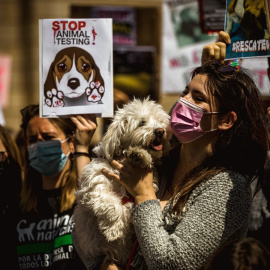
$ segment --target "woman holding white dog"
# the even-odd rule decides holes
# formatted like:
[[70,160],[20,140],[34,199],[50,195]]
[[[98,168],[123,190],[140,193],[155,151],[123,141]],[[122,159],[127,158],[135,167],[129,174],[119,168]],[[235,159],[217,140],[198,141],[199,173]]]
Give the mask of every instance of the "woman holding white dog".
[[[222,64],[225,55],[224,51],[226,44],[221,41],[208,46],[204,51],[203,61],[210,58],[221,59],[221,62],[211,61],[195,69],[192,74],[192,79],[173,109],[171,117],[171,130],[178,140],[178,144],[174,146],[160,169],[160,193],[156,195],[152,186],[153,178],[152,174],[130,165],[127,159],[122,165],[115,160],[111,163],[120,173],[114,174],[105,170],[102,172],[109,178],[122,184],[135,199],[135,207],[132,213],[132,218],[136,233],[137,240],[134,245],[134,250],[127,269],[180,269],[191,270],[202,269],[213,253],[226,242],[244,238],[247,232],[249,215],[252,199],[250,184],[255,178],[263,176],[269,142],[265,116],[259,91],[254,82],[245,71],[236,66],[238,62]],[[118,269],[116,265],[106,262],[99,269]],[[223,31],[220,35],[220,40],[230,40]]]

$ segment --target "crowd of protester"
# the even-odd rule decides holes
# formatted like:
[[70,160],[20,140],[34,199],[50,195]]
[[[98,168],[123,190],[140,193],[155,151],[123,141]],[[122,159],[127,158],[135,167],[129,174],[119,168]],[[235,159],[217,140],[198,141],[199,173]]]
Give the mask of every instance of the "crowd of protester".
[[77,250],[72,241],[72,230],[76,225],[73,218],[73,211],[76,204],[75,190],[80,183],[80,176],[85,165],[90,161],[90,144],[97,126],[95,115],[75,115],[65,118],[40,118],[39,113],[39,105],[33,104],[21,109],[22,121],[17,137],[13,138],[7,127],[0,125],[0,175],[2,186],[0,200],[0,232],[5,246],[1,254],[1,265],[8,265],[8,269],[85,269],[94,259],[98,266],[89,269],[170,269],[200,270],[221,269],[226,264],[228,269],[269,269],[270,265],[269,260],[270,192],[268,164],[269,148],[269,123],[260,92],[252,78],[246,70],[229,64],[225,59],[226,44],[230,43],[230,37],[224,32],[220,32],[218,40],[204,47],[201,66],[194,69],[190,81],[172,109],[170,126],[174,139],[169,155],[163,160],[159,177],[162,185],[158,196],[152,188],[153,174],[129,164],[128,160],[120,163],[116,160],[110,161],[119,174],[103,170],[103,174],[112,180],[121,183],[135,199],[132,219],[138,243],[128,266],[119,265],[115,262],[106,260],[102,256],[98,258],[86,258],[82,250]]

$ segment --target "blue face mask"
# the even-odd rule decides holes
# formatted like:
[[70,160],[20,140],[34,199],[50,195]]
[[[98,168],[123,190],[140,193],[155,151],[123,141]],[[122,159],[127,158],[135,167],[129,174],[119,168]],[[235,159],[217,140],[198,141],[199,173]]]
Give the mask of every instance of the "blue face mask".
[[30,166],[37,170],[39,173],[48,177],[54,177],[62,171],[68,160],[68,156],[65,155],[62,150],[61,143],[67,141],[67,139],[62,142],[59,140],[39,141],[34,144],[29,145],[28,148]]

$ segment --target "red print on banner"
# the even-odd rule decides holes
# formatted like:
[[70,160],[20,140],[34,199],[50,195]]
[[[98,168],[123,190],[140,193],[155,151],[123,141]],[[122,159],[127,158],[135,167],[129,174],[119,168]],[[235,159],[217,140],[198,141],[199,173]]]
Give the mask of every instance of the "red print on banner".
[[[0,78],[1,78],[4,71],[4,68],[2,67],[0,67]],[[3,87],[3,83],[1,79],[0,80],[0,94],[2,91]]]
[[93,26],[92,31],[93,39],[93,43],[92,43],[94,46],[95,42],[95,37],[97,34]]
[[10,84],[11,66],[11,57],[7,55],[0,55],[0,102],[3,108],[4,107],[8,105],[9,92]]

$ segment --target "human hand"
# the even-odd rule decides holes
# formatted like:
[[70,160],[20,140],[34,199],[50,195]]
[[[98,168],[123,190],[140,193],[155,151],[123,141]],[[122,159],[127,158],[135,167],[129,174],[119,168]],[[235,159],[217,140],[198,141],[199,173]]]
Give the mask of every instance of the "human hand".
[[82,115],[72,116],[70,117],[72,121],[73,121],[77,128],[75,133],[74,140],[75,151],[80,152],[88,152],[90,143],[91,143],[92,138],[97,127],[96,117],[93,113],[88,115]]
[[102,173],[110,179],[118,182],[125,187],[128,193],[132,195],[135,199],[135,203],[138,204],[146,200],[157,199],[153,186],[153,172],[149,172],[149,171],[138,166],[131,164],[127,159],[120,163],[115,160],[110,161],[112,165],[117,171],[118,169],[119,174],[112,173],[105,169],[102,170]]
[[100,265],[99,270],[122,270],[122,268],[121,268],[112,262],[107,260],[105,261]]
[[226,54],[226,45],[231,43],[230,37],[229,34],[223,31],[220,31],[219,34],[217,41],[214,42],[204,46],[203,50],[202,55],[201,61],[202,65],[211,60],[216,60],[222,62],[220,63],[224,63],[225,58]]

